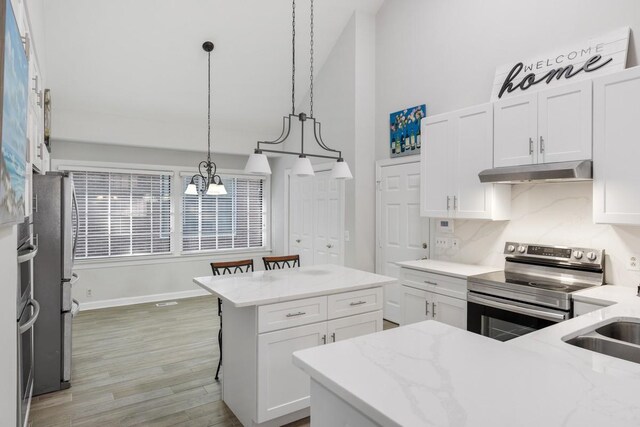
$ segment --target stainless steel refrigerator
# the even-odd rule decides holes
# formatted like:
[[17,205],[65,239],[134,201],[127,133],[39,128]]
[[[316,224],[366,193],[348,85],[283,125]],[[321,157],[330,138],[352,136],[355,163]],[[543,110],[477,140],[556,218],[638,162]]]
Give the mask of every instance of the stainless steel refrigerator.
[[33,234],[38,247],[38,255],[34,260],[34,297],[40,304],[39,320],[34,335],[34,396],[71,387],[72,320],[80,305],[72,299],[71,290],[79,278],[73,271],[74,255],[77,238],[78,222],[77,204],[71,175],[64,172],[49,172],[45,175],[33,175],[34,204],[33,209]]

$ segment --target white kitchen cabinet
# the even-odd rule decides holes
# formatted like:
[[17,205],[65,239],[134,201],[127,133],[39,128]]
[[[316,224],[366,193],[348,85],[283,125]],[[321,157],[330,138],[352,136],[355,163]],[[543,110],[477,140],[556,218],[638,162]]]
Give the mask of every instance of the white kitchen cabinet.
[[604,305],[590,303],[579,301],[573,300],[573,317],[577,317],[606,307],[612,304]]
[[549,163],[588,159],[592,159],[592,82],[588,80],[576,84],[566,85],[543,91],[538,94],[538,163]]
[[593,214],[595,223],[624,224],[640,225],[640,199],[637,192],[640,187],[640,169],[638,162],[640,155],[640,67],[635,67],[624,71],[594,79],[594,100],[593,191]]
[[486,219],[501,220],[508,219],[510,215],[510,186],[506,185],[479,183],[478,172],[493,167],[493,108],[490,103],[450,113],[426,118],[422,120],[422,133],[424,140],[421,152],[421,215],[429,217],[447,217],[469,219]]
[[329,342],[335,342],[377,332],[382,331],[383,327],[382,311],[378,311],[332,320],[327,322],[327,338]]
[[258,422],[265,421],[294,412],[309,406],[309,378],[305,373],[292,364],[291,359],[293,352],[320,345],[326,342],[327,334],[327,322],[321,322],[258,335],[258,356],[257,361],[258,383]]
[[561,86],[531,94],[511,98],[494,103],[494,167],[500,167],[592,159],[592,84],[590,80],[577,83]]
[[494,167],[502,167],[537,163],[537,151],[534,146],[537,139],[537,105],[538,99],[536,94],[529,94],[498,101],[494,105]]
[[402,316],[402,320],[401,325],[406,325],[432,319],[431,308],[432,296],[433,294],[424,290],[414,288],[407,286],[402,286],[402,298],[401,302]]
[[431,312],[434,319],[443,323],[466,330],[467,328],[467,302],[464,300],[440,294],[434,293]]

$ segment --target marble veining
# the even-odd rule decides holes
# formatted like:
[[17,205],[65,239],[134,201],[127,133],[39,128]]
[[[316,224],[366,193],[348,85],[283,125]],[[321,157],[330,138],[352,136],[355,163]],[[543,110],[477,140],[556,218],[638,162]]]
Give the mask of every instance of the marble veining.
[[589,247],[606,250],[606,281],[616,285],[636,287],[640,280],[640,272],[626,270],[627,257],[632,254],[640,255],[640,226],[623,226],[593,223],[592,182],[573,182],[568,183],[519,184],[512,186],[512,220],[505,221],[454,220],[455,234],[461,241],[460,250],[435,248],[431,254],[434,259],[464,263],[493,266],[504,265],[503,245],[507,241]]
[[236,307],[243,307],[267,304],[355,290],[387,285],[395,283],[397,279],[341,266],[328,264],[277,270],[252,272],[227,276],[210,276],[194,278],[193,281],[207,291],[227,301]]

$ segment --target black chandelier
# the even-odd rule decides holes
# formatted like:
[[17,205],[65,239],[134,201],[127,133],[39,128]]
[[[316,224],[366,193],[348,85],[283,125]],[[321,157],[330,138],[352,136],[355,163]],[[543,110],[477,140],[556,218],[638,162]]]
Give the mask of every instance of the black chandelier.
[[[198,173],[193,175],[184,193],[190,195],[206,194],[207,195],[223,195],[227,194],[221,178],[216,172],[217,168],[216,164],[211,160],[211,53],[214,48],[214,44],[210,41],[205,41],[202,46],[203,50],[207,52],[208,56],[208,138],[207,159],[200,162],[198,166]],[[204,185],[199,189],[195,182],[197,176],[201,179]]]
[[[263,175],[272,173],[265,152],[299,156],[292,169],[292,173],[299,176],[306,176],[315,175],[310,161],[307,157],[330,159],[338,161],[333,166],[331,177],[338,179],[348,179],[353,178],[349,168],[342,156],[341,151],[330,148],[322,141],[321,130],[321,124],[313,115],[313,89],[314,33],[314,13],[313,0],[310,0],[310,111],[308,116],[305,112],[295,113],[295,60],[296,18],[295,11],[296,1],[292,0],[292,66],[291,89],[291,113],[283,117],[283,123],[281,135],[277,139],[270,141],[258,141],[254,153],[250,155],[245,168],[246,173]],[[290,135],[292,119],[297,119],[300,123],[300,152],[285,151],[262,148],[262,145],[271,146],[283,144]],[[316,144],[326,151],[335,154],[309,154],[304,152],[304,124],[309,120],[313,125],[313,134]]]

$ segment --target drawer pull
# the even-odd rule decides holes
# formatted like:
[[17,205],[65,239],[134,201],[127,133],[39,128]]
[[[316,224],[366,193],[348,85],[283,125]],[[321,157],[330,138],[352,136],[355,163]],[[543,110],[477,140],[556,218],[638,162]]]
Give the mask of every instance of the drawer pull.
[[424,283],[429,284],[434,286],[438,286],[438,283],[436,282],[425,280],[424,279]]
[[364,304],[366,304],[366,301],[363,301],[361,300],[357,302],[352,302],[351,301],[350,306],[356,306]]
[[298,312],[296,313],[289,313],[285,316],[288,318],[295,317],[299,316],[304,315],[307,313],[305,312]]

